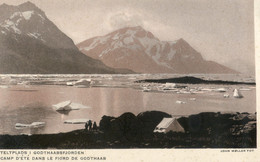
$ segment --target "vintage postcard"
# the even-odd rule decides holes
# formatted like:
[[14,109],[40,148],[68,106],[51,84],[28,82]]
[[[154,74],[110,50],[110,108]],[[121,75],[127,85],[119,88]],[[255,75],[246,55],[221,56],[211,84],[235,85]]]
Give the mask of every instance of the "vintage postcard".
[[[256,161],[257,145],[257,92],[256,75],[259,70],[256,68],[258,35],[254,34],[259,30],[259,17],[255,17],[259,1],[247,0],[160,0],[97,0],[1,0],[0,5],[0,153],[0,161],[128,161],[185,161],[190,157],[193,161],[210,160],[214,154],[214,159],[224,161],[232,157],[235,161],[244,160],[238,156],[243,155],[247,160]],[[201,158],[202,152],[211,156]]]

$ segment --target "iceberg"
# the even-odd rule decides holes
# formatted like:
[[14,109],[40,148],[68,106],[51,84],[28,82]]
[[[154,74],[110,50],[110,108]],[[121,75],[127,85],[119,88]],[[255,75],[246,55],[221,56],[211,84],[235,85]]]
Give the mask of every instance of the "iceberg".
[[34,122],[30,124],[28,124],[16,123],[15,126],[16,129],[21,129],[29,127],[30,128],[37,128],[45,126],[45,122]]
[[0,88],[5,89],[9,88],[9,87],[5,85],[1,85]]
[[233,97],[238,98],[243,98],[243,97],[239,90],[237,89],[235,89],[234,92]]
[[89,86],[91,82],[91,80],[90,79],[81,79],[77,81],[73,84],[75,85],[78,86],[76,85],[80,85]]
[[77,103],[72,102],[69,100],[67,101],[66,101],[59,103],[55,105],[52,105],[53,108],[57,111],[65,111],[76,110],[88,108],[92,108],[88,106],[87,106]]
[[179,100],[175,102],[178,104],[185,104],[187,103],[183,101],[179,101]]
[[15,126],[15,127],[19,128],[28,127],[31,125],[29,124],[16,123]]
[[224,94],[224,98],[229,98],[229,94]]
[[217,88],[219,89],[215,89],[214,91],[219,92],[226,92],[228,90],[224,88]]
[[165,87],[170,88],[176,88],[178,86],[174,83],[167,83],[169,82],[165,83]]
[[67,82],[66,85],[69,86],[86,86],[84,87],[89,86],[90,86],[91,82],[91,79],[80,79],[80,80],[72,82]]
[[87,106],[77,103],[72,102],[69,106],[70,106],[72,110],[76,110],[81,109],[90,108],[92,107]]
[[144,86],[142,91],[145,92],[150,92],[151,90],[151,88],[145,87]]
[[67,82],[66,85],[69,86],[73,86],[74,84],[74,82]]
[[53,108],[57,111],[62,111],[71,110],[71,107],[69,106],[71,103],[71,101],[66,101],[59,103],[55,105],[53,105]]
[[45,126],[45,122],[32,122],[34,123],[30,124],[30,127],[36,128]]
[[66,124],[83,124],[87,123],[90,119],[71,119],[73,120],[67,120],[63,122]]

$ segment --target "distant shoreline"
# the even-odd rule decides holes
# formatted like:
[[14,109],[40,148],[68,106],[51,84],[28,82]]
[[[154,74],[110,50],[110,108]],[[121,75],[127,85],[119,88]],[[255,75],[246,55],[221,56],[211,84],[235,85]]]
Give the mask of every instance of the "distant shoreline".
[[175,83],[192,84],[215,84],[232,85],[238,85],[242,84],[247,85],[256,85],[256,83],[254,82],[242,82],[232,81],[214,80],[206,80],[194,77],[188,76],[186,76],[184,77],[171,78],[165,79],[148,79],[136,81],[136,82],[141,83],[145,82],[152,83]]

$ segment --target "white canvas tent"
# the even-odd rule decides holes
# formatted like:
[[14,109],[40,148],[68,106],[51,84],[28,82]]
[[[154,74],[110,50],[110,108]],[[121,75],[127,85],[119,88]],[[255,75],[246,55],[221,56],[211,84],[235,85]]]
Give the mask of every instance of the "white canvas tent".
[[163,118],[163,120],[158,124],[154,130],[154,132],[165,133],[170,132],[168,131],[179,132],[185,132],[184,128],[181,126],[177,120],[177,118]]

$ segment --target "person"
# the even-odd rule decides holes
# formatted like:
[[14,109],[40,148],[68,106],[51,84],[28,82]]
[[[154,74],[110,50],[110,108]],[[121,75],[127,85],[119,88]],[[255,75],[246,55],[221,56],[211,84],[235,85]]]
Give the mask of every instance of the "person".
[[97,125],[95,121],[93,125],[93,130],[97,130]]
[[89,125],[88,124],[86,121],[85,125],[85,129],[88,130]]
[[88,124],[89,130],[92,130],[92,121],[90,120],[89,119]]

